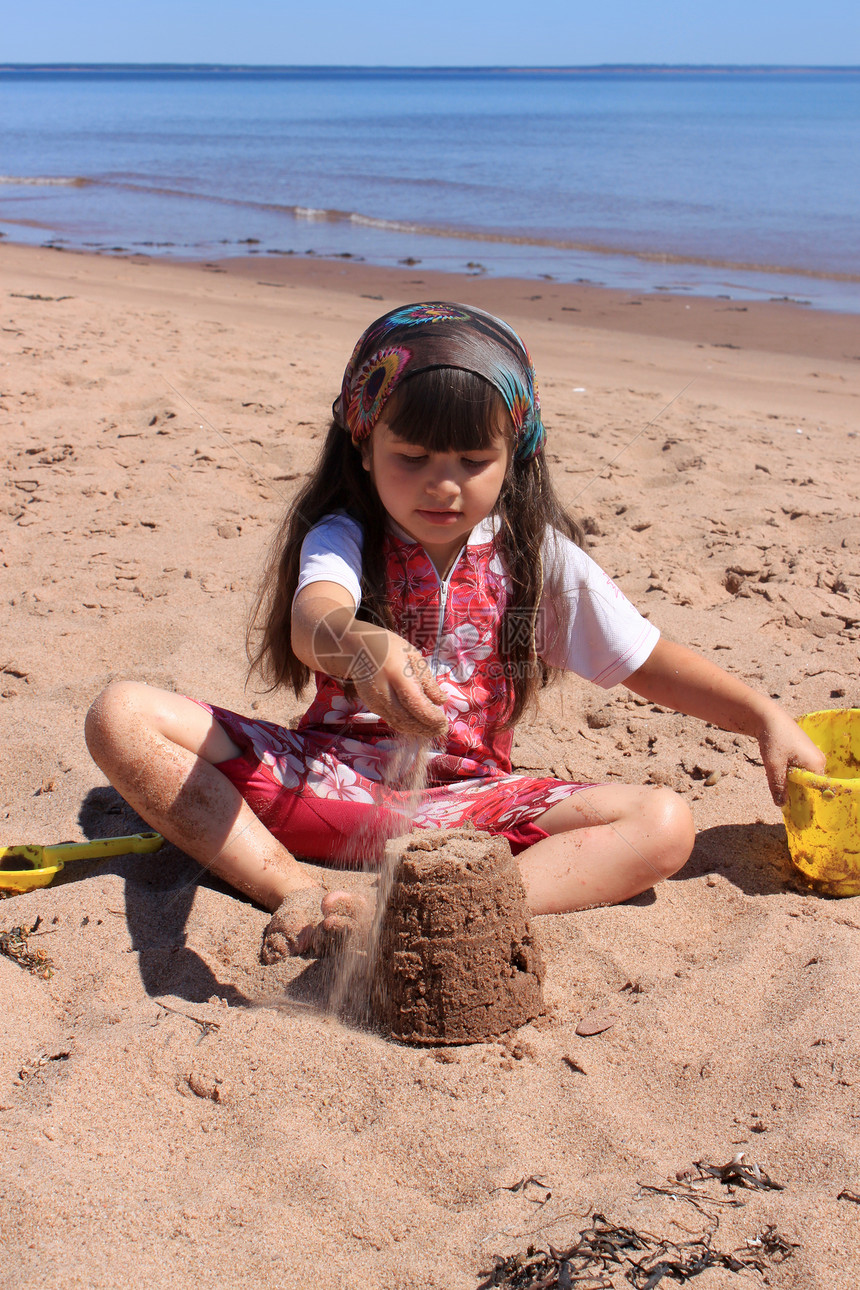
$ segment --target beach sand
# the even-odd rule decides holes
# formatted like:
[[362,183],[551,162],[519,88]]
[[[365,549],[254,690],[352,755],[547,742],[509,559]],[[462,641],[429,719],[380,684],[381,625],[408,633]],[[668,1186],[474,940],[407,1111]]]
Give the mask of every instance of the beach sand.
[[[69,867],[55,886],[2,902],[0,929],[42,921],[28,943],[51,957],[54,975],[43,980],[0,956],[5,1022],[0,1040],[0,1122],[4,1285],[8,1287],[243,1286],[474,1290],[497,1256],[572,1244],[593,1215],[679,1242],[712,1228],[715,1249],[741,1248],[773,1226],[795,1251],[766,1271],[770,1286],[850,1290],[860,1278],[859,900],[822,898],[794,888],[782,826],[753,743],[571,677],[544,696],[540,716],[517,733],[515,766],[573,777],[670,783],[689,800],[700,832],[693,858],[677,878],[625,906],[536,920],[550,1014],[506,1041],[436,1052],[399,1046],[328,1016],[325,967],[299,960],[264,969],[257,958],[267,913],[222,887],[176,851]],[[131,677],[284,722],[303,705],[245,680],[245,617],[274,525],[314,458],[350,347],[365,324],[397,302],[460,298],[500,313],[524,333],[539,372],[551,461],[563,497],[587,523],[591,553],[660,628],[781,700],[792,713],[858,704],[860,340],[856,320],[792,306],[638,296],[574,286],[387,272],[355,264],[269,258],[208,267],[2,246],[2,586],[0,843],[51,843],[143,829],[87,757],[82,724],[89,702],[112,677]],[[696,1161],[722,1165],[741,1151],[784,1189],[730,1190],[714,1178],[690,1196],[673,1180]],[[723,1268],[700,1275],[701,1290],[764,1282]],[[598,1009],[616,1018],[601,1034],[577,1036],[579,1021]],[[628,1285],[611,1267],[603,1285]]]

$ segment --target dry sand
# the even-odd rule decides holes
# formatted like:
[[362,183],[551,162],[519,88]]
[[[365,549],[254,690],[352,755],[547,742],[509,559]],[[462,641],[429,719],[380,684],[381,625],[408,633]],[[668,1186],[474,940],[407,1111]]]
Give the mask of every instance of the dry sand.
[[[5,1287],[244,1286],[473,1290],[494,1258],[537,1244],[570,1245],[592,1213],[678,1240],[710,1223],[689,1200],[647,1191],[699,1160],[722,1164],[742,1150],[785,1189],[738,1192],[704,1183],[699,1204],[721,1222],[713,1244],[730,1250],[772,1225],[799,1248],[768,1274],[771,1286],[852,1290],[860,1275],[858,900],[828,900],[793,889],[781,821],[751,742],[569,678],[516,739],[516,765],[584,778],[669,781],[689,799],[701,832],[693,858],[678,878],[626,906],[536,920],[551,1014],[510,1041],[434,1054],[397,1045],[326,1016],[327,974],[315,963],[258,964],[265,912],[215,883],[176,851],[69,869],[62,884],[3,903],[0,928],[42,920],[31,941],[54,960],[54,976],[43,981],[0,956],[5,1022],[0,1042],[3,1274]],[[540,375],[551,459],[564,497],[588,520],[593,554],[661,628],[781,699],[792,713],[857,703],[860,334],[857,320],[775,305],[650,298],[549,284],[446,278],[286,259],[190,267],[2,246],[2,352],[2,843],[48,842],[130,832],[142,826],[90,763],[81,734],[86,706],[111,677],[133,677],[283,721],[301,709],[293,698],[244,688],[243,630],[249,601],[273,524],[312,460],[347,353],[365,323],[398,301],[463,298],[501,313],[525,333]],[[721,1269],[696,1280],[702,1290],[761,1282]],[[577,1023],[596,1008],[618,1019],[600,1034],[577,1036]]]

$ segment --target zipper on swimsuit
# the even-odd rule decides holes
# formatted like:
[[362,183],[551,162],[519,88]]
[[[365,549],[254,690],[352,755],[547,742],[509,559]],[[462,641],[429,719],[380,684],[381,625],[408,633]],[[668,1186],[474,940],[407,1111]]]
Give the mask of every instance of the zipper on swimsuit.
[[444,630],[445,613],[450,582],[464,552],[467,544],[464,544],[457,556],[445,580],[440,579],[438,573],[430,561],[439,582],[440,599],[436,641],[434,647],[433,655],[430,664],[431,670],[436,676],[439,659],[439,653]]

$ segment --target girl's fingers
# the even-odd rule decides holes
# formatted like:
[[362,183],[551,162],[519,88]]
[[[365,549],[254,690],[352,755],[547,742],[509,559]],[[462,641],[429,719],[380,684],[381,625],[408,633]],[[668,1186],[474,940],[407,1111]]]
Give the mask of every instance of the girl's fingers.
[[444,713],[445,696],[424,657],[401,638],[399,642],[400,655],[395,654],[381,667],[372,680],[356,684],[356,693],[363,703],[400,733],[427,738],[447,734],[448,723]]
[[787,752],[764,741],[760,741],[759,747],[771,796],[775,804],[781,807],[785,801],[786,791],[786,777],[789,763]]
[[425,659],[419,654],[411,652],[409,662],[421,691],[417,693],[411,689],[404,694],[398,695],[407,710],[420,717],[424,724],[436,734],[447,733],[448,723],[443,711],[445,696]]
[[408,666],[419,683],[424,693],[435,706],[444,706],[445,695],[425,658],[414,650],[410,650],[408,660]]
[[434,705],[444,706],[445,696],[435,676],[428,669],[426,673],[421,676],[420,681],[424,692]]
[[421,689],[411,687],[394,693],[390,721],[395,728],[407,733],[425,735],[429,734],[436,735],[447,731],[447,721],[443,711],[428,698]]
[[793,766],[819,774],[825,773],[826,755],[788,718],[783,737],[774,739],[761,738],[759,744],[771,794],[776,805],[783,806],[787,798],[787,773]]
[[388,719],[393,726],[404,733],[427,736],[440,734],[447,731],[447,720],[442,710],[430,701],[420,689],[412,688],[394,692]]
[[786,798],[786,768],[782,770],[774,770],[766,769],[767,778],[772,798],[775,804],[780,807],[784,805]]
[[448,729],[448,723],[443,710],[437,705],[433,703],[422,693],[409,692],[407,695],[399,696],[402,706],[409,715],[419,722],[423,732],[428,732],[434,735],[446,733]]
[[358,696],[368,709],[374,712],[400,733],[422,737],[444,733],[447,729],[447,722],[442,711],[426,698],[420,690],[412,689],[384,694],[373,686],[356,686]]

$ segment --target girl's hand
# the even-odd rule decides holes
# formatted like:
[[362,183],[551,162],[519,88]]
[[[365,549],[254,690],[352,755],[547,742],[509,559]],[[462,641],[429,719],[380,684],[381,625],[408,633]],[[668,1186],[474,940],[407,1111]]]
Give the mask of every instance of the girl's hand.
[[824,772],[826,761],[825,755],[784,711],[775,704],[767,714],[758,735],[759,747],[773,801],[781,807],[786,799],[786,781],[788,769],[798,767],[820,775]]
[[295,653],[311,668],[352,682],[362,703],[400,733],[427,738],[447,735],[448,723],[443,710],[445,696],[424,658],[408,641],[382,627],[355,618],[352,599],[347,591],[336,584],[320,583],[310,585],[296,596],[292,620],[292,642]]
[[443,737],[448,731],[448,723],[443,710],[444,694],[423,656],[408,642],[391,632],[385,632],[385,652],[374,649],[375,659],[366,658],[351,671],[350,678],[354,683],[357,696],[368,709],[378,715],[400,733],[427,738]]

